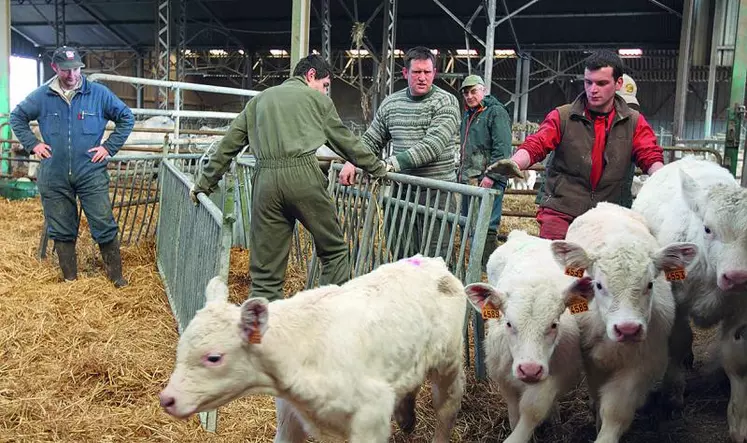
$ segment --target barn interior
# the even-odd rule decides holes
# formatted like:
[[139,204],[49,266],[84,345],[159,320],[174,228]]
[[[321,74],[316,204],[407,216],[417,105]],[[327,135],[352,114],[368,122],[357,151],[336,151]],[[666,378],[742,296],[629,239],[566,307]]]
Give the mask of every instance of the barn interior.
[[[157,394],[169,379],[178,335],[201,302],[199,288],[185,314],[179,314],[179,288],[197,284],[212,271],[227,276],[233,302],[244,301],[250,283],[247,216],[250,160],[236,166],[234,188],[225,183],[220,193],[193,213],[183,188],[166,189],[166,176],[187,180],[199,167],[201,155],[213,148],[228,124],[254,95],[287,79],[298,58],[315,51],[334,65],[335,75],[330,94],[345,124],[358,135],[364,132],[380,102],[391,92],[407,87],[401,73],[404,50],[425,45],[437,54],[437,85],[461,98],[457,87],[468,74],[483,76],[490,93],[509,107],[516,145],[534,130],[552,108],[571,101],[583,91],[583,61],[594,49],[609,49],[621,54],[628,74],[635,79],[641,108],[671,161],[688,154],[702,155],[725,166],[745,186],[745,89],[747,81],[747,0],[370,0],[296,0],[276,2],[229,0],[4,0],[0,13],[0,78],[11,78],[10,56],[35,59],[37,87],[54,76],[50,63],[53,50],[65,44],[79,49],[85,62],[84,74],[107,86],[132,108],[140,124],[123,151],[134,160],[112,161],[112,201],[122,233],[126,276],[132,285],[120,291],[108,286],[97,250],[83,221],[79,242],[82,279],[63,283],[44,234],[43,213],[34,185],[35,160],[22,154],[6,120],[10,109],[10,83],[0,81],[0,179],[7,190],[0,200],[0,344],[0,441],[272,441],[276,424],[272,397],[248,397],[189,421],[175,421],[160,410]],[[712,331],[700,331],[696,341],[696,369],[690,376],[685,410],[677,417],[663,417],[641,410],[625,441],[727,442],[728,381],[710,367]],[[467,394],[451,440],[459,442],[497,442],[509,435],[506,406],[496,388],[475,371],[475,361],[469,369]],[[560,403],[560,422],[543,426],[538,433],[539,441],[586,442],[594,438],[596,427],[582,386]],[[535,189],[507,191],[501,235],[518,228],[537,234]],[[295,238],[285,289],[289,296],[309,285],[314,251],[301,228]],[[395,430],[392,442],[430,441],[434,420],[427,387],[416,404],[419,422],[412,436]],[[147,155],[181,161],[183,177]],[[473,354],[480,330],[475,322],[469,328],[469,347]],[[225,216],[235,206],[238,210],[230,227]],[[166,207],[166,192],[181,203]],[[343,212],[354,203],[339,196]],[[189,230],[167,228],[195,223]],[[178,241],[196,243],[191,249]]]

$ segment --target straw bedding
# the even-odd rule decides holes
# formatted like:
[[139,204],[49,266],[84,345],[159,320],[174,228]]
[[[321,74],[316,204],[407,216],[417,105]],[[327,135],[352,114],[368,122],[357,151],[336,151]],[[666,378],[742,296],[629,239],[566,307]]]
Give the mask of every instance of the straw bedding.
[[[272,399],[265,397],[244,398],[220,409],[217,436],[202,432],[196,418],[186,421],[173,420],[159,409],[157,393],[165,384],[172,368],[178,333],[156,268],[154,243],[126,247],[123,251],[125,274],[131,285],[118,291],[105,279],[98,254],[84,223],[79,244],[79,279],[71,283],[62,283],[54,256],[41,261],[34,258],[43,219],[38,199],[18,202],[0,201],[0,383],[0,442],[63,441],[67,442],[160,441],[198,442],[271,442],[275,431],[275,413]],[[624,441],[726,442],[725,410],[727,398],[723,385],[703,383],[691,387],[684,417],[658,423],[648,415],[638,419]],[[476,383],[470,369],[464,403],[451,440],[455,442],[499,442],[509,433],[505,407],[495,389],[487,382]],[[560,417],[564,424],[543,426],[538,432],[539,442],[587,442],[594,438],[593,420],[585,403],[586,396],[582,389],[561,402]],[[393,442],[428,442],[435,425],[427,387],[418,398],[418,424],[414,434],[407,438],[395,428]],[[248,252],[234,249],[229,281],[232,301],[239,302],[246,297]],[[304,269],[292,263],[285,289],[291,294],[304,287]],[[532,219],[518,219],[522,229],[537,229]]]

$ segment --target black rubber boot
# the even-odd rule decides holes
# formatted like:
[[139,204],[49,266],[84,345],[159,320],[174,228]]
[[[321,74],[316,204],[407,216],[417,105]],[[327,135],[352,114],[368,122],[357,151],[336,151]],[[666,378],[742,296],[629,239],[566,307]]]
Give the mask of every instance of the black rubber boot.
[[105,266],[108,278],[113,282],[116,288],[120,288],[125,286],[129,283],[122,277],[122,266],[119,240],[117,238],[107,243],[101,243],[99,246]]
[[482,268],[485,269],[490,256],[495,250],[497,246],[496,239],[496,231],[488,230],[485,244],[482,259]]
[[75,248],[76,244],[75,242],[65,242],[54,240],[54,249],[56,250],[63,276],[66,281],[72,281],[77,279],[77,260]]

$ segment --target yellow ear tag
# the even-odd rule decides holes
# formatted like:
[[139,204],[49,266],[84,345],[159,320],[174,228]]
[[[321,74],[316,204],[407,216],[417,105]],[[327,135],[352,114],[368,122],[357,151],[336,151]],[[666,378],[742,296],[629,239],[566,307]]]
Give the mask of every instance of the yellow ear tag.
[[483,306],[481,311],[483,319],[487,320],[490,319],[499,319],[501,316],[501,312],[490,302],[486,302]]
[[665,276],[667,281],[675,281],[684,280],[686,277],[686,272],[684,268],[678,267],[665,272]]
[[254,328],[250,334],[248,339],[250,344],[259,344],[261,343],[262,337],[261,333],[259,329],[259,322],[255,320]]
[[565,274],[573,277],[582,278],[584,274],[585,269],[583,268],[567,267],[565,269]]
[[571,299],[571,303],[567,306],[572,314],[577,314],[585,312],[589,310],[588,303],[583,297],[575,296]]

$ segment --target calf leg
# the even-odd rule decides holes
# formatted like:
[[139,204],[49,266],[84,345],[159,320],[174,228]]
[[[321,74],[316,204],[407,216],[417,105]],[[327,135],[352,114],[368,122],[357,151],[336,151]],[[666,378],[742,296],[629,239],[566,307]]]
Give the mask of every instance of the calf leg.
[[529,442],[537,426],[548,416],[551,411],[558,393],[547,383],[542,383],[548,386],[533,386],[523,392],[519,404],[519,418],[518,422],[509,436],[504,443],[525,443]]
[[643,403],[646,393],[650,387],[644,386],[629,374],[621,377],[612,377],[610,383],[602,388],[599,400],[598,416],[601,420],[601,427],[594,443],[617,443],[630,426],[635,416],[636,409]]
[[692,348],[693,334],[688,319],[687,312],[678,309],[669,339],[669,360],[666,372],[662,381],[661,392],[661,398],[664,407],[673,411],[680,411],[684,406],[684,394],[686,382],[686,371],[685,367],[688,354],[692,352]]
[[375,383],[370,386],[370,388],[362,392],[363,395],[360,401],[361,406],[354,412],[350,425],[350,434],[349,443],[387,443],[389,439],[391,432],[390,420],[395,408],[395,395],[389,386],[382,383]]
[[415,408],[416,400],[420,387],[419,387],[406,395],[398,404],[395,411],[395,420],[402,431],[407,434],[412,433],[415,427],[416,421],[416,415]]
[[508,412],[510,428],[514,430],[518,423],[520,415],[519,408],[520,393],[515,391],[508,383],[499,383],[500,393],[506,403]]
[[294,408],[290,403],[280,398],[276,398],[277,432],[273,443],[304,443],[307,437],[303,425]]
[[747,443],[747,379],[736,374],[729,374],[731,388],[731,392],[727,412],[727,417],[729,426],[729,430],[732,441],[736,443]]
[[[461,406],[461,401],[464,393],[465,379],[464,371],[460,360],[447,369],[438,371],[431,374],[432,388],[432,400],[437,419],[437,424],[435,434],[433,440],[434,443],[448,443],[450,439],[451,431]],[[461,357],[461,353],[456,354]]]

